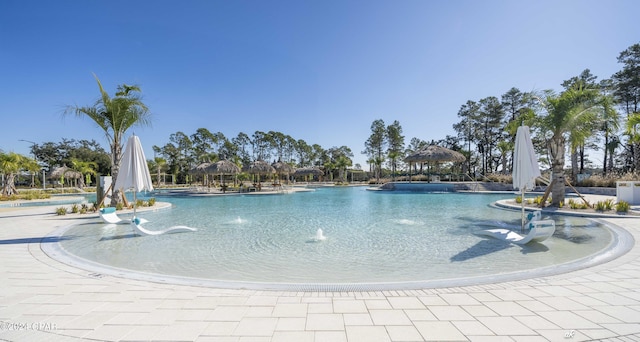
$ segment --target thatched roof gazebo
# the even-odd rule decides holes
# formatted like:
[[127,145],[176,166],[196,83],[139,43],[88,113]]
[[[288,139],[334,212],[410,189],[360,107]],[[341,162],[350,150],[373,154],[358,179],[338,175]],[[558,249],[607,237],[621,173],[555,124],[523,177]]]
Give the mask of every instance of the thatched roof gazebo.
[[189,173],[195,175],[202,175],[207,174],[206,170],[211,164],[212,163],[204,162],[189,170]]
[[[409,169],[411,173],[411,165],[411,164],[416,163],[431,163],[454,162],[464,162],[466,159],[464,155],[458,152],[441,146],[435,145],[429,145],[429,146],[422,148],[406,157],[404,160],[405,162],[409,163]],[[411,182],[411,174],[409,178]]]
[[234,163],[228,160],[221,160],[211,164],[204,170],[208,173],[216,175],[233,175],[238,173],[242,170]]
[[203,177],[203,184],[207,185],[206,184],[208,179],[207,178],[208,173],[206,172],[207,166],[208,168],[211,164],[212,163],[204,162],[189,170],[188,173],[195,176],[202,175]]
[[294,169],[290,164],[279,161],[272,164],[271,165],[275,170],[276,174],[281,175],[287,175],[287,179],[290,174],[294,172]]
[[317,176],[319,177],[324,175],[324,172],[320,169],[316,167],[307,167],[303,168],[300,168],[296,169],[294,173],[294,177],[299,177],[297,176],[303,177],[311,175],[312,176]]
[[82,178],[82,174],[81,173],[70,168],[65,165],[62,165],[64,166],[54,168],[51,173],[50,175],[50,179],[60,179],[62,184],[61,184],[64,188],[64,180],[67,179],[72,179],[76,180]]
[[294,175],[297,176],[311,175],[318,176],[323,175],[324,173],[321,169],[314,167],[307,167],[305,168],[299,168],[295,170]]
[[261,188],[260,184],[262,175],[270,175],[275,174],[276,170],[268,162],[260,160],[257,160],[242,169],[249,174],[258,175],[258,188]]
[[274,174],[276,171],[274,167],[273,167],[268,163],[264,161],[260,160],[256,160],[251,164],[243,169],[243,171],[253,174],[261,175]]
[[220,177],[223,192],[226,192],[226,185],[224,184],[224,180],[223,175],[234,175],[240,173],[240,168],[236,164],[231,161],[227,160],[220,160],[211,164],[204,170],[208,174],[219,175]]

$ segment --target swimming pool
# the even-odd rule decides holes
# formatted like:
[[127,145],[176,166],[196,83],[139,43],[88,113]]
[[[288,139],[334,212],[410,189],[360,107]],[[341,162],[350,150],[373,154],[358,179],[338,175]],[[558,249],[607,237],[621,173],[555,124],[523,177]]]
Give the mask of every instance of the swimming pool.
[[[172,203],[173,209],[145,213],[141,215],[150,221],[145,227],[152,230],[166,228],[173,225],[186,225],[198,228],[198,232],[155,236],[135,237],[129,225],[112,226],[96,223],[73,226],[60,238],[59,246],[66,252],[94,263],[153,275],[210,280],[220,284],[236,284],[240,287],[253,287],[246,284],[386,284],[438,282],[477,277],[498,278],[502,275],[544,268],[588,258],[595,253],[608,247],[612,241],[612,233],[595,221],[575,217],[553,216],[557,226],[555,236],[541,244],[518,246],[474,235],[478,230],[520,223],[520,213],[488,206],[499,199],[514,198],[514,194],[422,193],[371,192],[359,187],[337,187],[284,195],[157,198]],[[326,239],[317,241],[316,232],[320,227]]]

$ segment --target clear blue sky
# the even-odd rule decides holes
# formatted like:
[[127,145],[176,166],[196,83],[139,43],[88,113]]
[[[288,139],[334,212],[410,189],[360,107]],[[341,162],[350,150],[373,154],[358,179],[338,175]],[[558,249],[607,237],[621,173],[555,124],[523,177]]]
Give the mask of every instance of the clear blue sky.
[[361,154],[373,120],[382,119],[388,124],[398,119],[403,128],[407,144],[413,136],[427,141],[455,134],[453,127],[461,104],[489,96],[499,97],[514,86],[523,91],[561,88],[560,83],[588,68],[601,80],[621,69],[616,59],[619,53],[640,40],[637,18],[640,6],[638,0],[585,1],[378,1],[374,0],[352,1],[27,1],[0,0],[0,150],[28,155],[30,144],[19,139],[37,142],[59,142],[62,138],[97,140],[108,151],[108,145],[100,129],[88,119],[60,115],[65,104],[90,105],[99,97],[92,73],[96,73],[111,96],[119,83],[139,84],[153,116],[153,127],[131,129],[141,138],[148,159],[153,157],[151,146],[167,144],[170,134],[180,131],[191,136],[200,126],[233,138],[240,132],[277,131],[326,147],[348,145],[355,154],[354,161],[366,168],[365,157]]

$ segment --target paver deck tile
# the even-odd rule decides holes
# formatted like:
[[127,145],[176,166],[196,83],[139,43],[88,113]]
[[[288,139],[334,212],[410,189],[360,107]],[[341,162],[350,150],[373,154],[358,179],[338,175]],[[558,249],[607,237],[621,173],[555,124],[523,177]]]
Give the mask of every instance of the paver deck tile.
[[436,321],[432,322],[417,322],[415,325],[418,330],[425,340],[426,341],[467,341],[467,339],[462,332],[455,327],[451,322],[443,321]]
[[274,308],[272,314],[273,317],[306,317],[307,314],[308,304],[296,303],[290,303],[292,304],[284,303],[277,303]]
[[532,312],[516,302],[508,301],[501,302],[490,302],[484,303],[487,307],[501,316],[513,316],[532,315]]
[[306,330],[336,331],[344,331],[345,327],[343,316],[340,314],[307,314]]
[[372,319],[371,315],[368,313],[361,313],[359,314],[343,314],[343,317],[345,326],[348,325],[357,325],[359,326],[374,325]]
[[470,336],[495,335],[493,332],[481,323],[477,321],[452,321],[455,327],[466,336]]
[[344,331],[319,331],[315,332],[315,342],[347,342],[346,332]]
[[512,317],[479,317],[478,320],[497,335],[513,336],[516,335],[537,335],[534,331]]
[[364,300],[355,300],[335,299],[333,302],[333,309],[335,313],[367,313],[367,308],[366,304]]
[[371,310],[369,313],[374,324],[375,325],[411,325],[412,323],[410,319],[406,315],[403,311],[399,310]]
[[346,332],[348,341],[357,341],[380,342],[390,342],[392,341],[385,327],[379,326],[346,326]]
[[232,335],[239,336],[272,336],[276,328],[278,320],[277,318],[242,318]]
[[460,321],[463,320],[474,320],[474,318],[462,308],[457,306],[435,306],[433,307],[429,307],[429,310],[435,315],[437,319],[445,321],[456,320]]
[[315,342],[315,335],[313,332],[299,331],[276,331],[273,336],[273,338],[269,341],[274,342]]
[[394,342],[397,341],[399,342],[424,341],[424,340],[418,330],[413,326],[387,326],[386,329],[390,339]]
[[276,331],[304,331],[306,326],[306,316],[301,318],[279,318],[276,327]]

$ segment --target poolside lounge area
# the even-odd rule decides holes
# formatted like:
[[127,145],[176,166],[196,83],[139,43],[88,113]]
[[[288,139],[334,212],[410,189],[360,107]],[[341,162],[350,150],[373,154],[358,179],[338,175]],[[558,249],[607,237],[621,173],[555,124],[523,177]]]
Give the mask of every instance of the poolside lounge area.
[[[605,264],[558,275],[480,285],[431,289],[354,292],[299,292],[220,289],[139,281],[94,273],[68,266],[50,258],[41,249],[41,244],[56,242],[42,239],[52,231],[88,218],[81,216],[56,216],[52,206],[0,208],[0,305],[0,339],[12,341],[61,341],[88,340],[111,341],[459,341],[582,341],[590,340],[640,341],[640,247],[634,246],[630,252]],[[602,220],[626,229],[636,241],[640,240],[640,218],[602,218]]]

